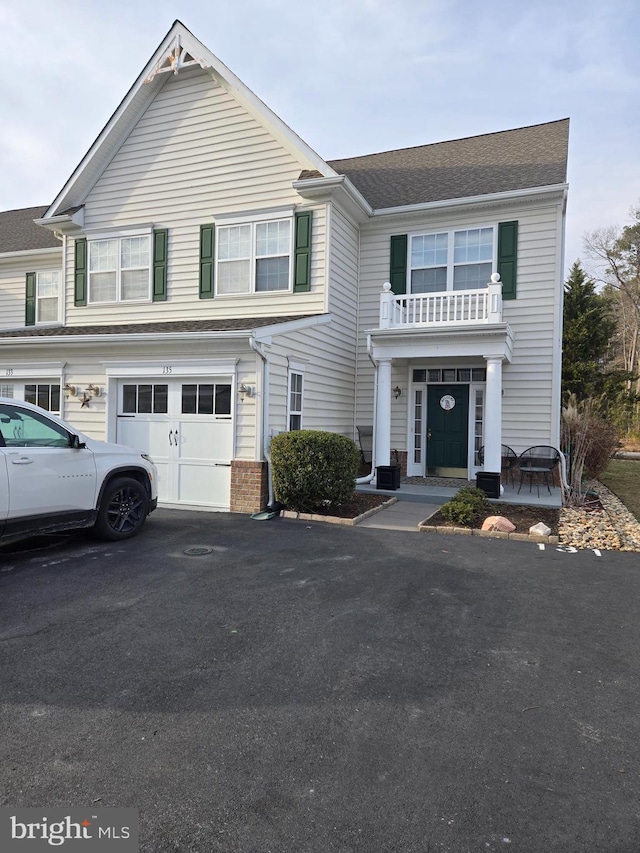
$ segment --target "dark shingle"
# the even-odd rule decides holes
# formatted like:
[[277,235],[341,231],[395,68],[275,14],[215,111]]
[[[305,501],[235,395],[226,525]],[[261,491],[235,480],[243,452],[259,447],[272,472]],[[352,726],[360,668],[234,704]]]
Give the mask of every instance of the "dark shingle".
[[473,137],[327,162],[338,173],[346,175],[375,209],[380,209],[560,184],[566,182],[569,118],[543,124]]
[[313,315],[296,315],[291,316],[247,318],[192,320],[119,324],[108,325],[31,327],[0,331],[0,338],[31,337],[57,337],[132,334],[192,333],[233,331],[248,332],[253,329],[307,318]]
[[5,253],[47,248],[61,248],[61,241],[56,238],[52,232],[40,226],[34,224],[34,219],[41,218],[47,210],[48,206],[34,207],[0,212],[0,254]]

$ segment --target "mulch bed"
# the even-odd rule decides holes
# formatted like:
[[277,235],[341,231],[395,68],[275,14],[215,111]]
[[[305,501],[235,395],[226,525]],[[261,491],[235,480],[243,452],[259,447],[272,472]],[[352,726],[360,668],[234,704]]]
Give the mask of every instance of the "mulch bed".
[[355,518],[367,511],[371,509],[376,508],[387,502],[393,496],[392,494],[384,495],[372,493],[359,493],[354,493],[351,500],[340,505],[331,505],[313,510],[313,514],[349,519]]
[[[484,520],[490,516],[503,516],[515,525],[517,533],[529,533],[529,528],[541,522],[547,525],[551,530],[551,535],[558,535],[560,509],[556,508],[529,506],[504,503],[491,503],[478,517],[476,523],[470,526],[477,529],[481,528]],[[461,527],[459,523],[450,521],[442,517],[439,511],[428,520],[428,525],[447,527]]]

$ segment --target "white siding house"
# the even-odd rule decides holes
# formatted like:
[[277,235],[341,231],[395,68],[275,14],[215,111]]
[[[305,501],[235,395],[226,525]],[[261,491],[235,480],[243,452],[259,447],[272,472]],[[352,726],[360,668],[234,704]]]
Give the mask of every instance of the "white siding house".
[[149,450],[159,466],[159,499],[164,506],[255,512],[268,503],[268,449],[271,435],[290,429],[325,429],[355,437],[357,424],[374,427],[374,469],[397,458],[409,476],[447,475],[469,477],[478,471],[500,472],[501,444],[520,452],[533,444],[559,444],[562,275],[568,120],[339,161],[323,161],[179,22],[175,23],[56,199],[47,207],[0,213],[0,394],[28,398],[54,411],[91,436],[128,443]]

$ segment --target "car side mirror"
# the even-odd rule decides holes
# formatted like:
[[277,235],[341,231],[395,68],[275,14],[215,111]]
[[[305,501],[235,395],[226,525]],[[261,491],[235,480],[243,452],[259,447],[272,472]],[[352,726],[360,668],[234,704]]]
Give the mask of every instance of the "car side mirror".
[[81,442],[78,435],[73,434],[70,436],[71,446],[74,449],[82,449],[86,448],[86,443]]

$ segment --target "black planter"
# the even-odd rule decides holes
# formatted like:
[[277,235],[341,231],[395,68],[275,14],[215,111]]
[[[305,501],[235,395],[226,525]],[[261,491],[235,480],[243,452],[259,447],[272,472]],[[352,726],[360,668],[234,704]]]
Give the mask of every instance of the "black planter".
[[478,472],[476,475],[476,487],[484,491],[488,498],[500,498],[500,473],[482,472]]
[[397,490],[400,486],[401,466],[397,464],[386,466],[378,466],[376,469],[377,479],[376,484],[376,488],[386,490]]

